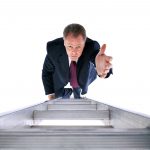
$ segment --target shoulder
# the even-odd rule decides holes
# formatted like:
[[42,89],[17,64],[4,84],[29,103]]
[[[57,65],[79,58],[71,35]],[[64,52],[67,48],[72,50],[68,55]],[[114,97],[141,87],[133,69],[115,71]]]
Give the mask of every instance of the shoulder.
[[100,44],[95,40],[93,40],[89,38],[87,38],[86,41],[84,49],[84,51],[83,51],[85,55],[87,55],[91,56],[92,54],[92,56],[97,54],[98,53],[100,48]]
[[56,39],[55,39],[51,41],[47,42],[47,53],[49,53],[53,51],[55,51],[56,53],[57,49],[62,49],[60,48],[64,47],[64,43],[63,38],[58,38]]
[[100,44],[95,40],[93,40],[89,38],[86,39],[85,47],[88,48],[96,50],[99,50],[100,48]]
[[56,39],[55,39],[51,41],[47,42],[47,46],[56,46],[60,44],[63,44],[63,38],[58,38]]

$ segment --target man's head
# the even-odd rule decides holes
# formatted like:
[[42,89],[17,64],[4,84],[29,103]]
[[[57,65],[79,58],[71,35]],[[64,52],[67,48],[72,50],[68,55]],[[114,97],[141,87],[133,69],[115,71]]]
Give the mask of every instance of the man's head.
[[82,25],[78,24],[71,24],[67,26],[66,26],[63,33],[64,43],[64,45],[66,49],[67,54],[70,59],[74,61],[77,61],[78,59],[81,55],[83,51],[86,39],[86,31],[84,27]]

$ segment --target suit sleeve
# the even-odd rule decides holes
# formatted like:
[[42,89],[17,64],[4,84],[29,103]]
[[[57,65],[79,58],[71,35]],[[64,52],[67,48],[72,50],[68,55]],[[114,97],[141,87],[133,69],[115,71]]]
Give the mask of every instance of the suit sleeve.
[[42,79],[45,92],[46,95],[54,93],[54,89],[53,78],[54,66],[49,57],[48,54],[47,54],[45,58],[44,65],[43,63],[42,75]]
[[99,52],[100,46],[98,42],[97,41],[93,41],[93,47],[92,54],[90,58],[90,60],[94,65],[96,68],[95,60],[96,56]]

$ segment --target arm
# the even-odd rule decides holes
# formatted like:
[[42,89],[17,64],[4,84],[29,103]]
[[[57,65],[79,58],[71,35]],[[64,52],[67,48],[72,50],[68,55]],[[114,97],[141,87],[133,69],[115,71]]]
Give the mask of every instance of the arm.
[[42,76],[43,85],[45,90],[45,94],[48,95],[48,99],[52,99],[56,96],[52,93],[54,93],[53,76],[54,68],[54,66],[51,61],[48,55],[47,54],[43,65]]

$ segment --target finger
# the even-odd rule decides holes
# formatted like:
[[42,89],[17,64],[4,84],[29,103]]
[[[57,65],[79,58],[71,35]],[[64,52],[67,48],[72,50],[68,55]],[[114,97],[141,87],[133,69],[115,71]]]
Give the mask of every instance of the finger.
[[102,70],[102,72],[106,70],[110,70],[108,69],[112,68],[112,64],[108,62],[106,62],[103,67]]
[[104,72],[104,74],[107,74],[109,71],[109,69],[106,69]]
[[100,53],[101,55],[105,53],[106,48],[106,44],[103,44],[101,48],[100,49]]
[[106,56],[106,60],[107,62],[111,62],[113,58],[110,56]]
[[112,68],[112,64],[111,63],[107,63],[105,66],[105,69],[109,69]]
[[105,74],[103,74],[99,77],[104,78],[105,78],[107,74],[103,73]]

